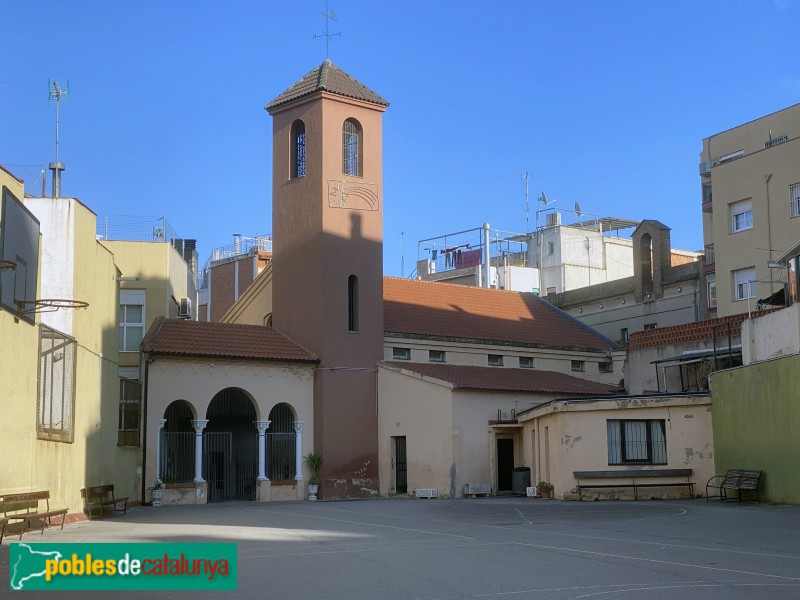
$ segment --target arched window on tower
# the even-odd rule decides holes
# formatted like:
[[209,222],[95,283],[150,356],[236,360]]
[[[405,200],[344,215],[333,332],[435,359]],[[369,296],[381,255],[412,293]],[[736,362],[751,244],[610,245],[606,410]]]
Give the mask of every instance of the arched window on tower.
[[306,143],[305,126],[302,120],[297,120],[292,124],[291,133],[291,178],[303,177],[306,172]]
[[358,278],[354,275],[350,275],[348,279],[348,332],[358,332]]
[[362,176],[363,133],[361,127],[357,120],[351,118],[345,121],[343,127],[343,147],[342,156],[343,174],[353,176]]

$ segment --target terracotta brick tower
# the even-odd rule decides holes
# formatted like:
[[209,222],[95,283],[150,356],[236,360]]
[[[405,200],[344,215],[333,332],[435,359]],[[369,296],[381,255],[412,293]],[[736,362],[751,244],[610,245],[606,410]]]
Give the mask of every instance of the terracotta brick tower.
[[325,459],[320,487],[323,498],[368,496],[378,494],[376,364],[382,358],[383,320],[382,291],[382,115],[389,103],[327,60],[264,107],[273,118],[273,326],[318,355],[321,361],[315,376],[314,397],[314,447]]

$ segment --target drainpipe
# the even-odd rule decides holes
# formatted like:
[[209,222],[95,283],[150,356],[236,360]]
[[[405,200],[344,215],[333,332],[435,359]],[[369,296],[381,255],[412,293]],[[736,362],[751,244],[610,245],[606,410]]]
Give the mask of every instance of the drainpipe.
[[[771,227],[770,208],[770,204],[769,183],[772,176],[772,172],[764,176],[765,191],[766,197],[767,219],[767,232],[768,240],[767,244],[768,252],[768,261],[772,259]],[[774,291],[774,285],[772,281],[772,276],[770,276],[770,296]]]
[[491,288],[490,249],[490,225],[488,222],[483,224],[484,242],[484,263],[486,271],[485,276],[485,288]]

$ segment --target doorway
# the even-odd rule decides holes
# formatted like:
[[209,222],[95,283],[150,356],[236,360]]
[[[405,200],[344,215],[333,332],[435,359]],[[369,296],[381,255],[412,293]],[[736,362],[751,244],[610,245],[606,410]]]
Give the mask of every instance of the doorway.
[[513,488],[512,476],[514,465],[514,439],[496,439],[497,449],[497,492],[511,492]]
[[255,425],[256,413],[250,398],[242,391],[235,388],[227,388],[214,396],[205,415],[209,422],[203,436],[203,476],[208,486],[208,502],[215,502],[239,500],[255,500],[255,492],[258,462],[258,439]]
[[395,491],[399,494],[406,494],[408,490],[407,475],[407,463],[406,440],[406,436],[397,436],[393,437],[394,443],[394,454],[393,459],[395,475]]

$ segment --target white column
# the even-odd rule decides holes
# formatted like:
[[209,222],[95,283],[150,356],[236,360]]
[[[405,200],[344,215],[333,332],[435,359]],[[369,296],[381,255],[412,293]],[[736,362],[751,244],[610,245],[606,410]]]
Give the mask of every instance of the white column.
[[257,481],[267,481],[268,479],[265,473],[266,455],[266,447],[265,432],[269,427],[271,422],[269,420],[255,421],[258,432],[258,474]]
[[294,425],[296,433],[296,465],[297,473],[294,479],[299,481],[303,480],[302,445],[302,432],[304,421],[295,421]]
[[203,483],[204,481],[202,474],[202,434],[203,430],[207,425],[209,420],[192,420],[191,423],[195,430],[196,437],[195,452],[195,474],[194,483]]
[[162,444],[162,431],[165,426],[167,419],[159,419],[158,424],[157,440],[156,449],[156,480],[161,482],[160,475],[161,475],[160,470],[161,442]]

